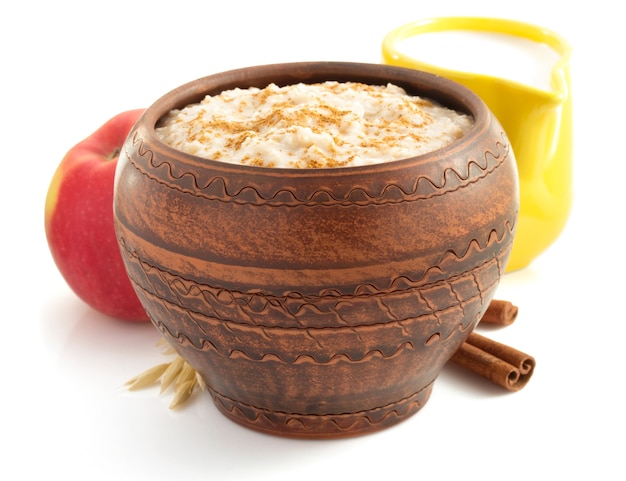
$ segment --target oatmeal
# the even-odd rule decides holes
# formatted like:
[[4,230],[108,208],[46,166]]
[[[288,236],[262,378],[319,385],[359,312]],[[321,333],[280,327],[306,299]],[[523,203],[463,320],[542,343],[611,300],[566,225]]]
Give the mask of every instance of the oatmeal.
[[473,125],[472,117],[447,108],[427,99],[409,95],[401,88],[395,85],[377,86],[351,82],[327,82],[315,84],[296,84],[282,87],[272,84],[263,89],[255,88],[226,90],[218,95],[205,97],[201,102],[169,113],[157,127],[157,134],[167,145],[200,157],[234,163],[277,168],[310,168],[355,166],[401,159],[427,153],[446,146],[463,136]]

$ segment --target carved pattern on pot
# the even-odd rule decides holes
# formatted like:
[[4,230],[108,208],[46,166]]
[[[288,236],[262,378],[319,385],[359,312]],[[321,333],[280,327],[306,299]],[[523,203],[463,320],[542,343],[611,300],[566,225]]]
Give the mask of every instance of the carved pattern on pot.
[[236,422],[247,424],[253,424],[257,430],[273,433],[284,431],[293,436],[327,437],[329,432],[339,433],[336,435],[353,435],[362,432],[372,432],[397,423],[417,412],[427,401],[432,391],[433,383],[429,383],[426,387],[402,400],[377,408],[354,413],[350,413],[326,415],[310,415],[270,411],[237,401],[210,390],[214,402],[220,411]]
[[[151,320],[173,344],[193,348],[199,351],[212,351],[224,357],[235,359],[240,358],[255,362],[276,362],[288,364],[333,364],[337,362],[360,363],[376,357],[390,359],[399,355],[404,351],[415,349],[417,345],[429,347],[438,342],[445,342],[459,332],[463,333],[473,328],[480,317],[461,319],[464,306],[471,304],[481,304],[478,296],[461,304],[444,308],[432,313],[401,320],[354,326],[313,328],[250,326],[204,315],[156,297],[144,291],[139,294],[168,316],[170,321],[167,326],[156,317]],[[276,348],[286,342],[298,345],[296,350],[277,352]],[[379,339],[384,339],[384,343],[379,343]],[[494,288],[490,286],[487,292]]]
[[501,132],[501,139],[497,140],[492,148],[485,150],[482,157],[468,159],[464,170],[450,166],[437,165],[404,183],[387,183],[375,190],[375,186],[351,186],[341,193],[335,185],[327,189],[317,189],[302,195],[285,186],[273,190],[262,184],[235,184],[235,180],[216,175],[208,166],[199,166],[192,170],[190,165],[184,164],[180,167],[164,160],[156,163],[154,152],[145,146],[145,142],[136,131],[130,133],[131,142],[126,144],[126,154],[132,164],[143,174],[174,189],[196,196],[214,200],[256,205],[292,206],[299,205],[365,205],[415,201],[455,191],[471,182],[476,182],[503,164],[510,154],[510,143],[505,133]]
[[328,326],[348,326],[378,322],[382,319],[397,321],[405,319],[402,306],[407,299],[411,299],[411,316],[437,315],[437,310],[433,309],[429,293],[436,291],[439,297],[444,289],[447,297],[461,305],[473,298],[482,299],[483,293],[496,283],[503,271],[499,257],[490,260],[472,271],[447,278],[442,283],[441,272],[449,272],[451,264],[490,248],[495,244],[511,245],[513,238],[513,226],[507,224],[501,237],[492,232],[484,246],[480,246],[478,240],[472,240],[461,256],[447,251],[439,263],[431,267],[419,278],[413,280],[405,276],[395,278],[386,286],[377,286],[371,283],[360,285],[352,293],[329,289],[313,295],[290,291],[278,296],[259,291],[249,292],[230,290],[221,286],[212,286],[194,281],[142,261],[136,253],[127,251],[123,237],[119,240],[128,267],[131,280],[137,288],[153,296],[154,300],[176,300],[178,304],[203,313],[232,322],[270,327],[274,325],[305,327]]

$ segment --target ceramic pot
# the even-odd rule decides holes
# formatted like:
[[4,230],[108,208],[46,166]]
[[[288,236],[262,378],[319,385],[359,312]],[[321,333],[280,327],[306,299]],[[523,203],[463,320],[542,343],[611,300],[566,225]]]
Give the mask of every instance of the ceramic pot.
[[[368,433],[399,423],[425,405],[441,368],[466,339],[488,306],[507,263],[514,235],[519,202],[515,159],[504,131],[482,101],[464,87],[435,75],[391,66],[324,62],[270,65],[229,71],[196,80],[163,96],[148,109],[128,137],[119,161],[115,187],[114,214],[117,234],[129,276],[152,321],[179,353],[202,375],[219,410],[234,421],[262,432],[295,437],[336,437]],[[448,147],[425,155],[376,165],[329,169],[277,169],[231,164],[194,157],[164,145],[155,135],[155,126],[166,113],[228,88],[325,81],[357,81],[372,84],[392,83],[475,117],[475,126],[466,136]]]

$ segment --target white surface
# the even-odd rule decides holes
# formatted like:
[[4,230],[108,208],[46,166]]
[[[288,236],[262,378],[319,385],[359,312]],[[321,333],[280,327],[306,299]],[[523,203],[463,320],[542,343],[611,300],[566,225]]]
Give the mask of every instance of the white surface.
[[[0,32],[3,70],[1,81],[3,178],[1,191],[3,268],[2,313],[0,465],[1,479],[127,480],[264,479],[508,479],[624,479],[624,410],[622,350],[626,323],[624,308],[624,250],[620,224],[624,219],[623,78],[618,64],[625,42],[623,22],[610,2],[599,0],[578,8],[569,2],[454,1],[429,3],[388,0],[381,2],[178,2],[147,2],[22,2],[3,7]],[[277,61],[318,60],[379,61],[381,39],[391,28],[423,17],[466,14],[516,18],[547,26],[565,36],[574,46],[576,201],[568,227],[558,241],[528,269],[505,276],[497,295],[520,306],[519,319],[510,327],[486,332],[489,336],[536,356],[538,367],[526,389],[511,395],[450,367],[444,370],[426,407],[403,424],[375,435],[344,440],[315,442],[275,438],[244,429],[223,418],[204,394],[179,413],[167,410],[170,397],[159,397],[156,389],[130,394],[121,387],[125,380],[163,359],[154,345],[159,337],[151,326],[122,324],[100,316],[76,299],[57,272],[48,251],[43,230],[44,197],[53,172],[66,150],[121,110],[147,106],[159,96],[184,82],[226,69]]]

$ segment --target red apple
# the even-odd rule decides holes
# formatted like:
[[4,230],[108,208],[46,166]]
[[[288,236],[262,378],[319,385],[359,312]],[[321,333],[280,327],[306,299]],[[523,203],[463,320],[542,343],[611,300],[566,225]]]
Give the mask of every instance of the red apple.
[[70,150],[64,157],[53,176],[47,195],[45,206],[45,230],[50,251],[60,272],[70,287],[80,298],[94,309],[114,318],[132,321],[146,321],[147,316],[130,282],[123,263],[113,224],[113,201],[114,179],[119,152],[129,132],[144,110],[139,109],[121,113],[107,122],[95,132]]

